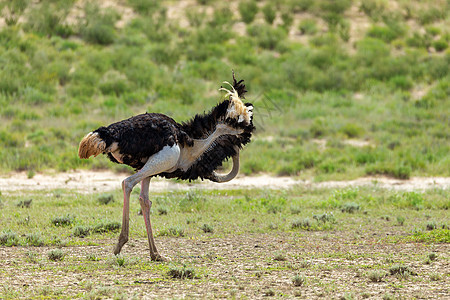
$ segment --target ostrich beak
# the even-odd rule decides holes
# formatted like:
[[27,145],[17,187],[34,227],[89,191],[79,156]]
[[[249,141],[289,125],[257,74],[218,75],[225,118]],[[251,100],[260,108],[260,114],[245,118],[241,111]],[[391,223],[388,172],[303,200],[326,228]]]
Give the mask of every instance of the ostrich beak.
[[236,145],[235,147],[236,153],[233,157],[232,155],[233,165],[232,170],[227,174],[217,174],[214,170],[212,173],[209,177],[206,177],[212,181],[220,183],[227,182],[235,178],[237,175],[239,171],[239,149]]

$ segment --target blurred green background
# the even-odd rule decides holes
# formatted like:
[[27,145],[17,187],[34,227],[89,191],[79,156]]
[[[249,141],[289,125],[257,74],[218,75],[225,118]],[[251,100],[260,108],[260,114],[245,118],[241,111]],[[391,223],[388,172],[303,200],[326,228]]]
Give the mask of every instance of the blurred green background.
[[43,1],[13,0],[0,3],[0,173],[27,171],[30,178],[37,172],[52,169],[63,171],[79,168],[129,170],[126,166],[112,164],[105,157],[81,161],[77,156],[78,143],[86,133],[98,127],[147,111],[167,114],[180,122],[213,107],[222,98],[218,90],[224,80],[230,81],[232,68],[245,81],[248,89],[247,101],[254,103],[257,130],[252,143],[243,151],[241,172],[246,174],[267,173],[296,176],[318,180],[354,178],[367,175],[384,175],[406,179],[412,176],[450,176],[450,75],[450,38],[449,1],[327,0],[230,1],[156,1],[134,0],[89,1],[59,0]]

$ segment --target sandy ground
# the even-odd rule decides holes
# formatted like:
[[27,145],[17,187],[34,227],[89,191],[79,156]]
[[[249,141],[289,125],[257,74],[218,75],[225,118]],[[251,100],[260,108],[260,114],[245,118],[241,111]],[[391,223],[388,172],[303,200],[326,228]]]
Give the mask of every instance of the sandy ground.
[[[152,179],[151,188],[155,191],[173,190],[206,189],[221,189],[254,188],[287,189],[297,185],[309,188],[339,188],[369,186],[398,190],[422,190],[434,188],[443,189],[450,189],[450,178],[444,177],[414,177],[408,180],[404,180],[382,177],[365,177],[348,181],[329,181],[316,183],[309,180],[299,180],[292,177],[276,177],[268,175],[261,175],[259,176],[239,176],[230,182],[218,184],[209,181],[183,182],[158,178]],[[78,170],[64,173],[50,174],[37,174],[32,178],[28,178],[26,172],[14,173],[0,177],[0,191],[7,194],[19,191],[62,189],[76,190],[83,193],[100,192],[105,192],[120,188],[122,180],[128,176],[127,174],[121,174],[108,171],[98,171]]]

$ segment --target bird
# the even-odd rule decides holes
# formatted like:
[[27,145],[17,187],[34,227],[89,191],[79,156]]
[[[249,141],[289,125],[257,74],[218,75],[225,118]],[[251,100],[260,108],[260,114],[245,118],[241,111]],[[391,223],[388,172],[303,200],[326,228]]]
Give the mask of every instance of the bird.
[[[243,80],[237,80],[233,71],[233,83],[225,82],[230,88],[222,87],[218,90],[226,92],[221,101],[207,113],[197,114],[191,119],[185,122],[179,123],[170,117],[160,113],[148,113],[140,114],[107,126],[103,126],[89,133],[81,140],[78,150],[79,159],[85,159],[102,154],[107,155],[112,162],[131,166],[136,172],[122,181],[122,188],[124,199],[123,205],[122,226],[118,241],[114,249],[114,254],[118,256],[129,237],[129,204],[131,191],[140,181],[141,185],[139,200],[146,228],[151,260],[156,261],[162,261],[166,260],[157,250],[154,239],[150,219],[150,210],[152,203],[149,198],[149,188],[151,178],[157,176],[169,179],[174,178],[185,180],[205,179],[219,183],[230,181],[239,173],[239,151],[250,142],[255,128],[253,124],[253,103],[242,103],[247,91]],[[227,174],[220,174],[215,171],[230,157],[233,163],[231,171]]]

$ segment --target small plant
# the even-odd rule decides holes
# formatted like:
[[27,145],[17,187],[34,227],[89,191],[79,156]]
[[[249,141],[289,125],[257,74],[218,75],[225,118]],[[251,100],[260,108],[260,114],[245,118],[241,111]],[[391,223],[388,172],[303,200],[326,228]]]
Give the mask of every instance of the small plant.
[[271,297],[275,296],[275,291],[273,289],[269,289],[264,292],[264,296]]
[[347,213],[353,213],[360,210],[360,206],[357,204],[353,202],[348,202],[344,204],[343,204],[341,208],[341,211]]
[[90,261],[97,261],[101,260],[94,254],[92,253],[87,255],[87,259]]
[[28,251],[26,254],[26,260],[32,263],[36,263],[37,261],[37,256],[38,254],[36,252],[32,251]]
[[112,194],[104,194],[100,196],[97,199],[97,201],[101,204],[106,205],[114,201],[114,198]]
[[316,20],[312,19],[304,19],[300,22],[299,27],[299,29],[301,34],[313,35],[314,34],[318,32]]
[[168,210],[167,207],[163,206],[162,207],[158,207],[157,211],[158,213],[158,215],[166,215],[168,214]]
[[168,276],[172,278],[185,279],[193,279],[195,276],[195,271],[193,268],[189,268],[185,266],[187,265],[183,265],[183,267],[179,267],[175,266],[170,267],[169,271],[168,272]]
[[274,257],[274,260],[277,261],[285,261],[287,260],[286,256],[281,253],[277,253]]
[[397,221],[398,225],[403,226],[405,221],[405,217],[401,216],[397,216]]
[[409,268],[410,267],[399,265],[393,265],[389,270],[390,275],[394,275],[400,278],[404,278],[403,279],[407,278],[411,275],[417,275],[417,273],[416,273]]
[[52,250],[48,252],[47,256],[49,260],[54,261],[62,261],[64,258],[65,254],[62,250],[58,249],[54,250]]
[[121,255],[116,255],[114,262],[115,265],[119,267],[123,267],[125,266],[127,261],[125,257]]
[[304,284],[306,281],[306,277],[303,275],[297,274],[292,278],[292,282],[294,286],[298,287],[304,285]]
[[390,221],[390,218],[392,218],[388,215],[384,215],[380,217],[380,219],[388,221]]
[[20,200],[16,205],[17,207],[26,208],[30,208],[32,203],[33,199],[29,199],[25,200]]
[[276,16],[276,12],[274,7],[273,6],[270,2],[267,2],[262,9],[262,13],[263,11],[265,21],[269,24],[272,24]]
[[28,245],[31,246],[39,247],[44,245],[44,243],[41,238],[41,235],[38,233],[31,233],[26,235],[25,239]]
[[437,258],[437,254],[434,252],[432,252],[428,254],[428,259],[431,261],[435,261]]
[[311,266],[312,264],[311,262],[307,260],[304,260],[300,262],[299,267],[302,268],[307,268]]
[[384,271],[379,270],[375,270],[370,272],[369,271],[368,277],[371,282],[381,282],[384,276],[386,275]]
[[313,215],[313,219],[314,219],[318,222],[322,222],[324,224],[328,222],[330,223],[334,223],[335,221],[335,220],[334,216],[332,212],[328,213],[326,213],[315,215]]
[[306,219],[297,219],[293,220],[291,224],[291,228],[295,229],[296,228],[308,229],[312,227],[311,222],[309,218],[304,218]]
[[426,224],[426,229],[429,230],[434,230],[438,227],[437,226],[435,222],[430,222]]
[[242,2],[239,5],[239,11],[243,22],[247,24],[252,23],[258,11],[258,7],[256,1],[250,0]]
[[430,280],[433,281],[440,281],[442,278],[440,274],[436,273],[432,273],[428,276],[430,276]]
[[443,39],[440,39],[433,42],[433,46],[437,52],[441,52],[448,48],[448,42]]
[[83,238],[89,235],[92,229],[91,227],[87,226],[78,226],[74,228],[73,233],[74,236],[77,237]]
[[168,236],[179,237],[183,237],[184,235],[184,229],[180,227],[176,226],[165,229],[164,229],[159,232],[159,236]]
[[9,231],[5,231],[0,234],[0,245],[9,246],[16,246],[20,243],[19,242],[18,238],[15,232],[8,230]]
[[206,233],[212,233],[214,232],[214,228],[210,225],[205,223],[205,224],[202,225],[201,230]]
[[290,208],[291,214],[300,214],[301,212],[301,208],[298,206],[291,206]]
[[52,224],[56,226],[68,226],[72,224],[75,218],[75,217],[68,214],[69,215],[64,216],[56,217],[51,220]]
[[109,222],[103,222],[95,226],[92,230],[95,233],[99,233],[116,232],[121,228],[121,224],[118,222],[113,221]]

